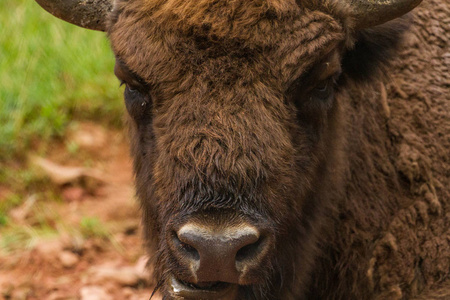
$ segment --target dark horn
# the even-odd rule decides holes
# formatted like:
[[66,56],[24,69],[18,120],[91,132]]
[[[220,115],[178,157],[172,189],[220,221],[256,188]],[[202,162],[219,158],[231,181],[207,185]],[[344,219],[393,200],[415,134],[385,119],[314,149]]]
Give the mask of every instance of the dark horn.
[[40,6],[53,15],[61,19],[78,26],[90,29],[102,31],[106,31],[106,24],[107,16],[112,10],[113,5],[112,0],[35,0]]
[[356,27],[359,29],[366,28],[378,25],[394,19],[403,15],[410,11],[422,2],[422,0],[348,0],[355,13]]

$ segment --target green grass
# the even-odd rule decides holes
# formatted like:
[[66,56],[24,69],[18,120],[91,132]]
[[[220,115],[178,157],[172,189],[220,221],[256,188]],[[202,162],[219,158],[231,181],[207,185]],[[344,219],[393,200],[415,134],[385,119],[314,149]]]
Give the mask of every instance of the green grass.
[[63,135],[68,124],[73,118],[97,120],[109,124],[119,124],[123,110],[118,81],[113,75],[114,57],[104,33],[83,29],[59,20],[46,12],[31,0],[5,0],[0,2],[0,169],[3,162],[21,153],[26,152],[32,144],[44,142]]
[[[20,207],[20,212],[16,211],[16,217],[12,217],[4,216],[4,224],[0,226],[0,254],[10,253],[18,250],[31,248],[44,239],[54,238],[58,236],[58,226],[55,226],[55,220],[60,218],[55,211],[46,205],[38,195],[32,195],[27,200],[25,206]],[[17,217],[19,213],[26,214],[21,217]],[[3,213],[0,210],[0,221]]]
[[84,239],[97,238],[105,241],[110,244],[118,251],[123,253],[124,249],[122,245],[117,241],[113,235],[111,230],[109,224],[103,223],[99,218],[93,217],[84,216],[81,220],[79,226],[78,230],[79,230],[77,234],[81,234]]
[[123,252],[123,247],[115,238],[111,229],[111,224],[102,222],[98,217],[83,216],[78,224],[67,222],[61,214],[50,207],[43,201],[42,196],[34,195],[36,202],[31,206],[26,220],[14,221],[0,211],[0,255],[31,249],[40,243],[48,239],[54,239],[63,236],[69,236],[80,241],[85,241],[89,239],[94,239],[102,243],[110,245],[119,252]]
[[[46,214],[45,202],[58,200],[57,190],[51,189],[51,183],[37,176],[32,169],[27,169],[26,157],[28,153],[35,152],[44,155],[56,139],[63,138],[66,130],[73,120],[94,120],[105,125],[120,126],[124,110],[118,81],[113,74],[114,58],[105,34],[80,28],[55,18],[45,11],[32,0],[0,0],[0,250],[12,251],[34,245],[39,239],[58,234],[60,221],[56,215]],[[18,224],[11,218],[10,211],[18,207],[32,195],[37,196],[44,208],[38,207],[31,212],[31,221]],[[82,234],[97,236],[109,234],[96,227],[95,220],[85,219],[81,225]],[[77,145],[68,145],[68,152],[77,153]]]
[[110,235],[109,231],[107,230],[105,226],[98,218],[94,217],[83,217],[80,222],[80,230],[82,234],[85,238],[97,237],[102,238],[108,238]]
[[33,248],[37,244],[41,241],[47,239],[55,238],[57,236],[57,232],[51,228],[47,227],[34,226],[24,225],[12,225],[5,230],[1,232],[0,237],[0,254],[12,253],[20,250]]

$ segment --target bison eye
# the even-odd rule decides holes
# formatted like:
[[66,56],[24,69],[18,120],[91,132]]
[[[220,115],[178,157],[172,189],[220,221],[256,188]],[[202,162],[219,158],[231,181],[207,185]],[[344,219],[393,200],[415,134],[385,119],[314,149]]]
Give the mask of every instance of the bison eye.
[[121,86],[124,85],[125,85],[126,89],[127,89],[131,92],[136,92],[140,91],[144,92],[148,90],[149,90],[148,85],[146,85],[144,81],[139,80],[135,79],[130,79],[126,80],[121,80]]
[[333,94],[334,90],[335,79],[334,77],[330,77],[326,79],[321,81],[311,90],[310,95],[310,100],[315,101],[320,101],[326,103],[330,102],[332,99]]
[[148,117],[151,104],[150,97],[148,93],[141,92],[140,90],[128,84],[126,84],[124,93],[125,105],[128,112],[131,117],[137,122],[141,122],[150,118]]
[[130,93],[136,93],[140,92],[138,90],[138,88],[126,83],[124,83],[125,85],[125,89]]

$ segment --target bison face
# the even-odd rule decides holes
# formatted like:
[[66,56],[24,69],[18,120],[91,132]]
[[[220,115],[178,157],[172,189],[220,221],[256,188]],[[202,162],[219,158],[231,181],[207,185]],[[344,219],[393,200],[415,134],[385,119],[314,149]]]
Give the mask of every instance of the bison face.
[[345,98],[337,87],[342,56],[353,40],[353,29],[379,24],[403,14],[418,4],[421,0],[371,1],[217,0],[117,0],[111,14],[108,0],[98,0],[92,11],[75,1],[37,0],[42,6],[61,18],[89,28],[107,30],[117,59],[115,74],[125,85],[125,102],[128,113],[137,192],[142,205],[144,230],[148,248],[153,253],[158,287],[167,299],[301,299],[313,269],[318,237],[326,220],[327,205],[340,197],[340,147],[346,138],[340,130],[345,114]]
[[[166,296],[207,299],[225,295],[227,299],[259,297],[270,294],[270,285],[283,286],[285,278],[295,278],[299,288],[309,270],[324,194],[320,191],[331,182],[328,178],[337,147],[334,138],[337,134],[339,105],[334,94],[335,84],[340,72],[340,51],[345,35],[341,25],[329,15],[321,12],[302,10],[294,3],[278,8],[268,4],[248,3],[235,7],[222,1],[218,4],[193,1],[186,4],[189,11],[177,14],[176,9],[136,2],[118,7],[109,32],[117,59],[115,73],[125,85],[125,102],[130,118],[132,149],[135,165],[137,192],[143,208],[145,231],[151,248],[155,248],[157,277]],[[231,9],[242,16],[230,20]],[[295,273],[293,268],[301,265],[302,272]],[[280,297],[276,289],[273,296]]]

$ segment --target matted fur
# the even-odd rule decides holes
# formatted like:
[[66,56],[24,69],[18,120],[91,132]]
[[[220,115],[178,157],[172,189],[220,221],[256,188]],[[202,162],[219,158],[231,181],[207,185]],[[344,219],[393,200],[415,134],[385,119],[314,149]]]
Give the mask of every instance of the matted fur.
[[[402,54],[401,59],[412,66],[388,65],[386,57],[392,58],[407,27],[405,21],[394,22],[365,32],[353,33],[350,8],[337,1],[251,0],[119,0],[108,30],[115,55],[134,73],[145,81],[152,104],[142,119],[129,118],[138,195],[142,204],[144,230],[149,251],[155,253],[156,275],[164,295],[170,297],[165,281],[170,273],[182,272],[168,252],[165,237],[173,224],[199,211],[219,210],[232,215],[249,215],[270,220],[276,236],[276,250],[261,272],[260,283],[240,288],[240,299],[407,299],[439,288],[449,277],[449,256],[448,237],[450,225],[449,214],[448,175],[431,162],[439,157],[430,149],[448,148],[448,131],[427,139],[426,124],[414,125],[413,116],[404,111],[408,104],[400,104],[409,98],[419,99],[419,91],[408,85],[408,92],[392,82],[414,81],[410,68],[419,69],[427,63],[419,59],[423,50],[442,63],[433,51],[418,44],[413,54]],[[341,58],[343,70],[331,109],[311,108],[314,114],[305,111],[304,100],[289,93],[293,84],[308,82],[302,77],[324,60],[335,56]],[[428,106],[448,104],[443,93],[435,93],[433,89],[444,88],[437,80],[424,82],[431,92],[420,92]],[[414,26],[411,34],[439,47],[443,45],[421,36],[424,26],[439,26],[421,18]],[[445,126],[445,113],[430,110],[434,126]],[[432,4],[448,14],[450,5],[431,0]],[[441,23],[441,29],[448,32],[449,23]]]

